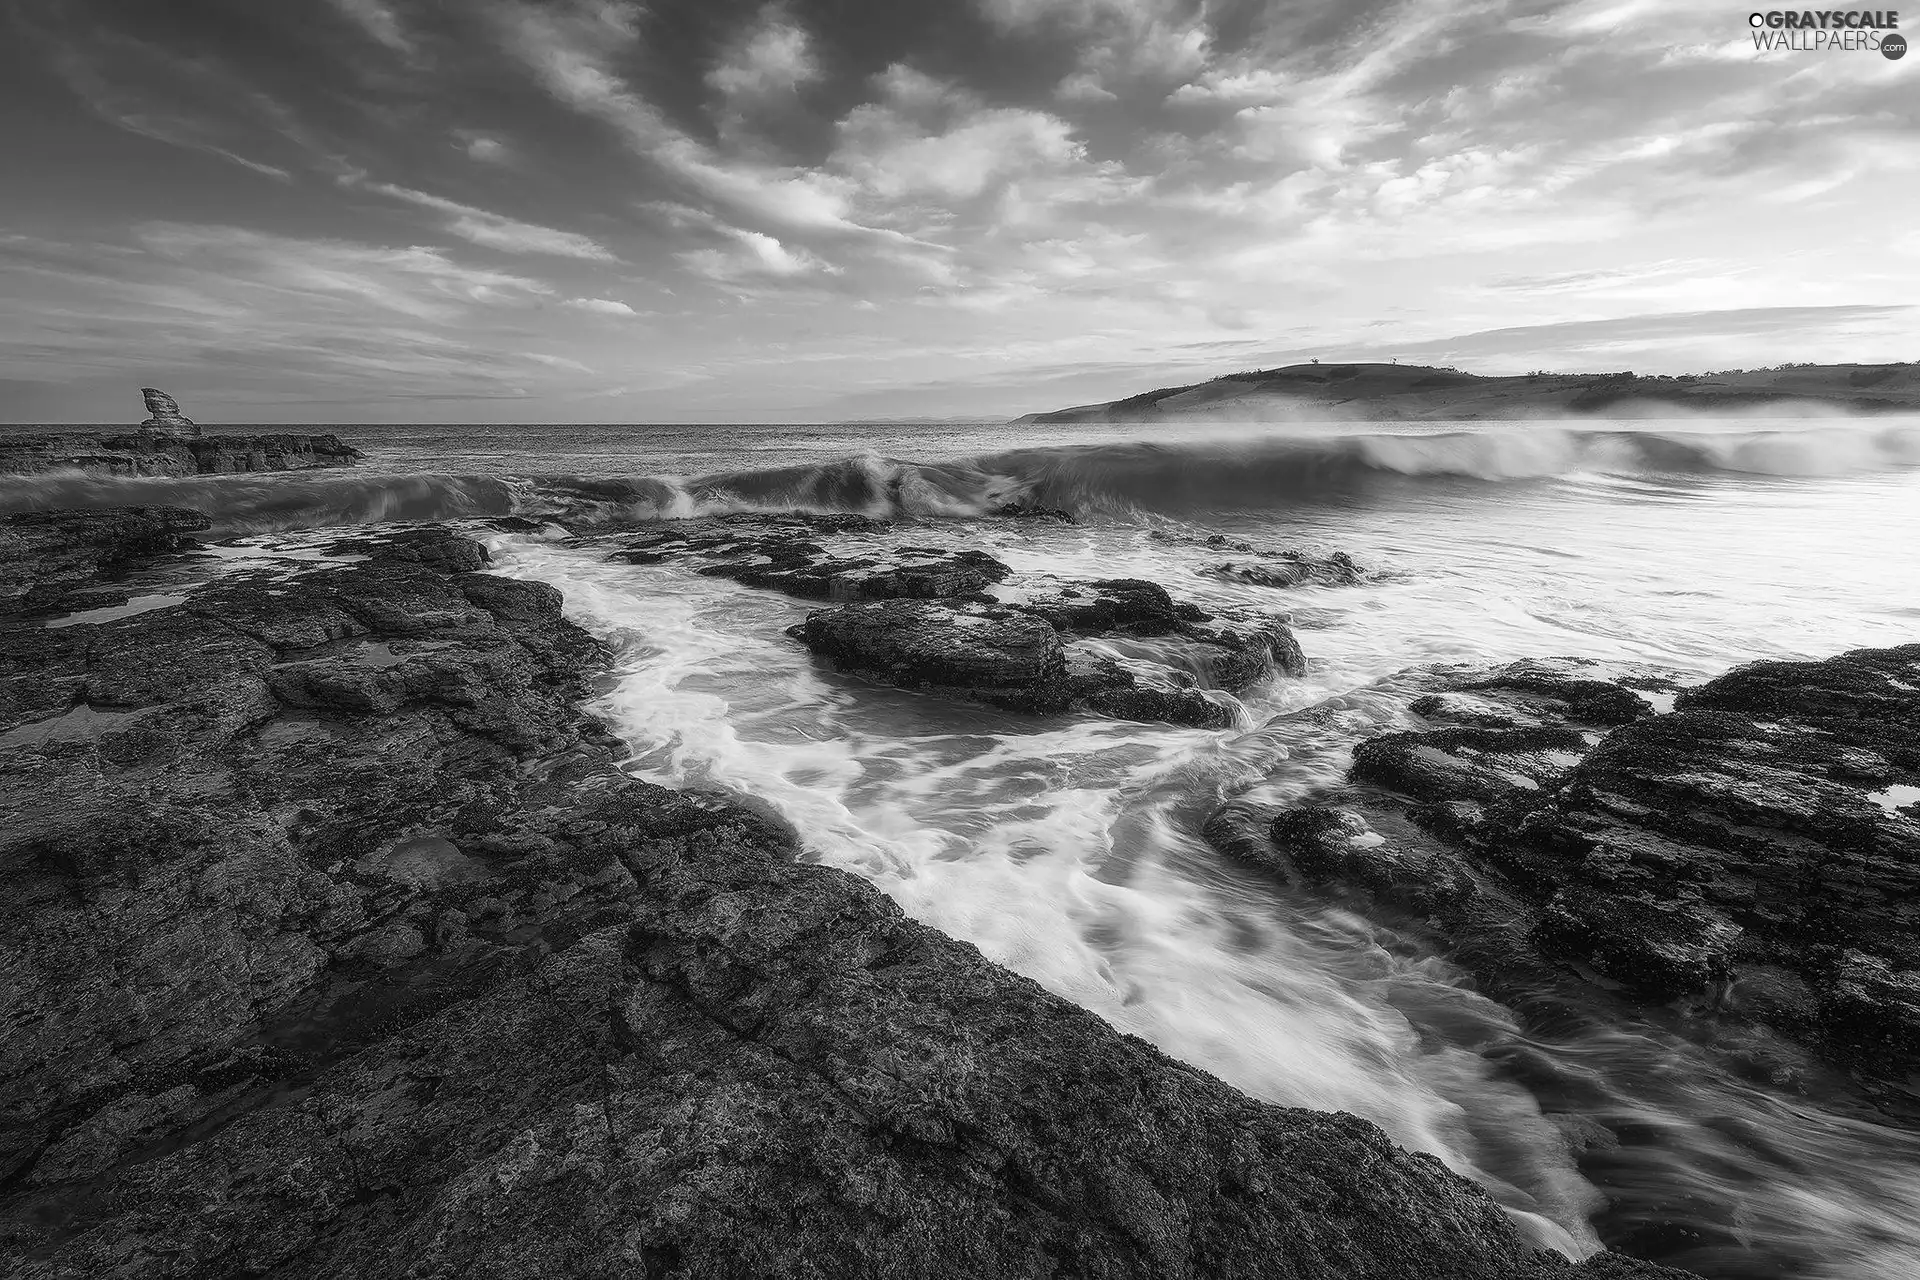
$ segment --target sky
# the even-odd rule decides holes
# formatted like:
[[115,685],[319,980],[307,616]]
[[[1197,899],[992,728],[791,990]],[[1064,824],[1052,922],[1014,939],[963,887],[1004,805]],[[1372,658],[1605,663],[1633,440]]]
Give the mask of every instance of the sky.
[[1920,360],[1920,55],[1755,49],[1746,7],[1706,0],[784,0],[1,0],[0,421],[137,422],[141,385],[161,386],[203,423],[810,421],[1021,414],[1316,357],[1454,365],[1470,371],[1700,371],[1784,362]]

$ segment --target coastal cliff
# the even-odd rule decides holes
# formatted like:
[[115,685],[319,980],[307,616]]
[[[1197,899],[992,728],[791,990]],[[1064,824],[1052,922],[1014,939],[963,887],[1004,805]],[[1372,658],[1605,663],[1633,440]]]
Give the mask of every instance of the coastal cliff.
[[427,525],[208,567],[191,559],[196,512],[135,510],[8,518],[4,527],[22,592],[0,617],[0,875],[6,876],[0,986],[10,1025],[0,1041],[0,1240],[16,1276],[895,1276],[1654,1277],[1680,1274],[1607,1253],[1576,1264],[1529,1246],[1485,1192],[1352,1116],[1276,1107],[1245,1096],[910,919],[864,880],[801,860],[791,831],[717,794],[664,789],[621,773],[619,744],[579,709],[607,655],[563,616],[553,587],[489,575],[479,542]]

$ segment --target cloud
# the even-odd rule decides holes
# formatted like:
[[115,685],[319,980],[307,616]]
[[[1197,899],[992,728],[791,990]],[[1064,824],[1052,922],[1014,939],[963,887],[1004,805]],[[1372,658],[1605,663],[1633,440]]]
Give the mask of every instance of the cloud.
[[441,250],[419,246],[395,248],[334,239],[306,239],[230,227],[156,222],[140,229],[137,240],[150,252],[162,258],[208,270],[230,269],[235,286],[271,293],[342,299],[424,320],[451,320],[469,306],[521,302],[553,292],[549,285],[529,277],[456,263]]
[[526,330],[552,287],[526,276],[464,265],[435,249],[272,234],[237,226],[164,222],[139,225],[126,242],[0,245],[0,270],[8,273],[7,293],[37,298],[30,311],[0,313],[0,375],[57,367],[64,377],[127,376],[129,368],[201,369],[227,387],[273,388],[306,396],[518,396],[525,377],[545,366],[521,354],[532,346]]
[[1017,108],[986,108],[952,96],[943,104],[950,108],[948,121],[929,127],[915,120],[912,113],[890,104],[863,104],[840,122],[831,165],[857,180],[862,190],[886,201],[908,196],[962,201],[979,195],[997,179],[1013,173],[1052,166],[1076,166],[1086,161],[1085,151],[1066,122],[1047,113]]
[[693,250],[680,255],[681,262],[690,272],[714,281],[735,282],[752,278],[787,280],[808,276],[840,274],[841,269],[825,262],[805,249],[785,244],[771,235],[728,227],[725,232],[735,243],[731,248]]
[[601,315],[629,318],[636,317],[640,314],[627,304],[616,300],[601,298],[573,298],[566,301],[564,305],[579,310]]
[[590,366],[574,359],[543,353],[528,353],[526,358],[538,364],[551,368],[555,368],[582,374],[591,374],[595,372]]
[[417,55],[417,48],[402,26],[396,13],[381,0],[331,0],[334,9],[360,28],[365,34],[383,46],[409,57]]
[[1136,81],[1179,84],[1208,64],[1215,34],[1204,16],[1205,6],[1182,0],[980,0],[981,13],[991,22],[1011,34],[1053,33],[1068,39],[1079,51],[1076,70],[1058,85],[1054,95],[1064,101],[1093,102],[1118,99]]
[[219,124],[194,117],[162,98],[149,96],[130,84],[116,81],[79,50],[67,47],[54,54],[54,69],[94,115],[112,125],[131,133],[178,147],[203,152],[280,182],[291,182],[293,175],[285,168],[252,159],[229,148],[222,135],[227,131]]
[[469,158],[486,164],[507,165],[515,161],[515,152],[503,139],[483,132],[461,129],[455,129],[454,135]]
[[864,225],[850,217],[851,188],[844,180],[820,170],[723,157],[708,146],[668,123],[663,114],[614,72],[610,55],[638,40],[640,9],[608,0],[590,0],[545,11],[509,0],[500,7],[506,51],[525,64],[554,99],[615,129],[633,151],[702,198],[762,224],[794,230],[864,236],[899,242],[911,239],[890,229]]
[[807,31],[785,15],[778,5],[770,5],[762,11],[757,21],[744,31],[724,60],[707,74],[706,81],[731,102],[774,98],[819,78],[822,72]]
[[1910,304],[1884,305],[1790,306],[1641,314],[1594,320],[1570,321],[1483,330],[1431,342],[1407,344],[1399,350],[1420,353],[1439,351],[1486,355],[1541,351],[1578,350],[1624,342],[1645,345],[1709,337],[1747,337],[1845,327],[1861,321],[1901,320],[1917,308]]
[[1074,125],[1056,114],[1029,108],[990,106],[969,90],[896,64],[874,80],[880,98],[852,109],[836,124],[836,141],[825,167],[846,178],[857,193],[856,202],[871,218],[934,227],[973,226],[976,235],[987,235],[1010,224],[1038,221],[1030,215],[1043,206],[1066,218],[1083,217],[1075,205],[1120,199],[1141,189],[1118,162],[1094,160]]
[[524,222],[436,196],[382,182],[364,183],[364,189],[446,215],[443,227],[448,232],[482,246],[510,253],[545,254],[592,261],[617,261],[614,254],[594,240],[580,234]]
[[1068,76],[1056,87],[1055,96],[1063,101],[1081,103],[1106,102],[1119,101],[1119,95],[1103,86],[1098,76],[1089,71],[1080,71]]

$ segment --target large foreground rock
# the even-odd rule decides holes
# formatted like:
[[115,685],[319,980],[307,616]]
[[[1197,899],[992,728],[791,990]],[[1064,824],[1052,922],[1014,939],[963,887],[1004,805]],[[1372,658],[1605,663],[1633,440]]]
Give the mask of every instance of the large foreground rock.
[[1897,1081],[1920,1066],[1920,646],[1851,652],[1819,662],[1757,662],[1678,695],[1673,711],[1656,715],[1641,688],[1537,667],[1458,682],[1413,704],[1437,726],[1372,739],[1354,753],[1354,789],[1275,818],[1271,855],[1278,871],[1356,889],[1429,918],[1492,984],[1540,962],[1567,966],[1636,1001],[1680,1006],[1717,1022],[1763,1026],[1869,1075]]
[[908,919],[864,881],[798,860],[787,831],[716,796],[668,791],[621,775],[616,747],[575,708],[602,656],[546,587],[478,573],[479,547],[439,531],[354,541],[362,562],[216,581],[169,608],[52,629],[16,616],[0,628],[0,1230],[10,1275],[25,1277],[1001,1277],[1618,1277],[1666,1274],[1609,1254],[1580,1267],[1528,1248],[1487,1195],[1360,1120],[1257,1103]]

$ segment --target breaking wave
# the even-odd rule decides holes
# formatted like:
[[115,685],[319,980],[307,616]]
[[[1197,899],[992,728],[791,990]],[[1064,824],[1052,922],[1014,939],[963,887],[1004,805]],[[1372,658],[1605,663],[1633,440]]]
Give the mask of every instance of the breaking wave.
[[1183,514],[1205,510],[1270,508],[1412,484],[1535,481],[1581,476],[1727,475],[1813,478],[1920,465],[1920,425],[1859,426],[1824,423],[1787,429],[1738,431],[1499,429],[1427,434],[1368,433],[1329,437],[1273,436],[1028,447],[948,461],[903,461],[868,452],[818,464],[728,471],[697,477],[513,476],[379,473],[363,470],[167,478],[114,478],[65,473],[0,478],[0,512],[42,508],[167,504],[207,511],[222,532],[246,532],[383,521],[517,516],[588,525],[756,510],[793,510],[958,517],[986,515],[1010,504],[1062,508],[1085,514]]

